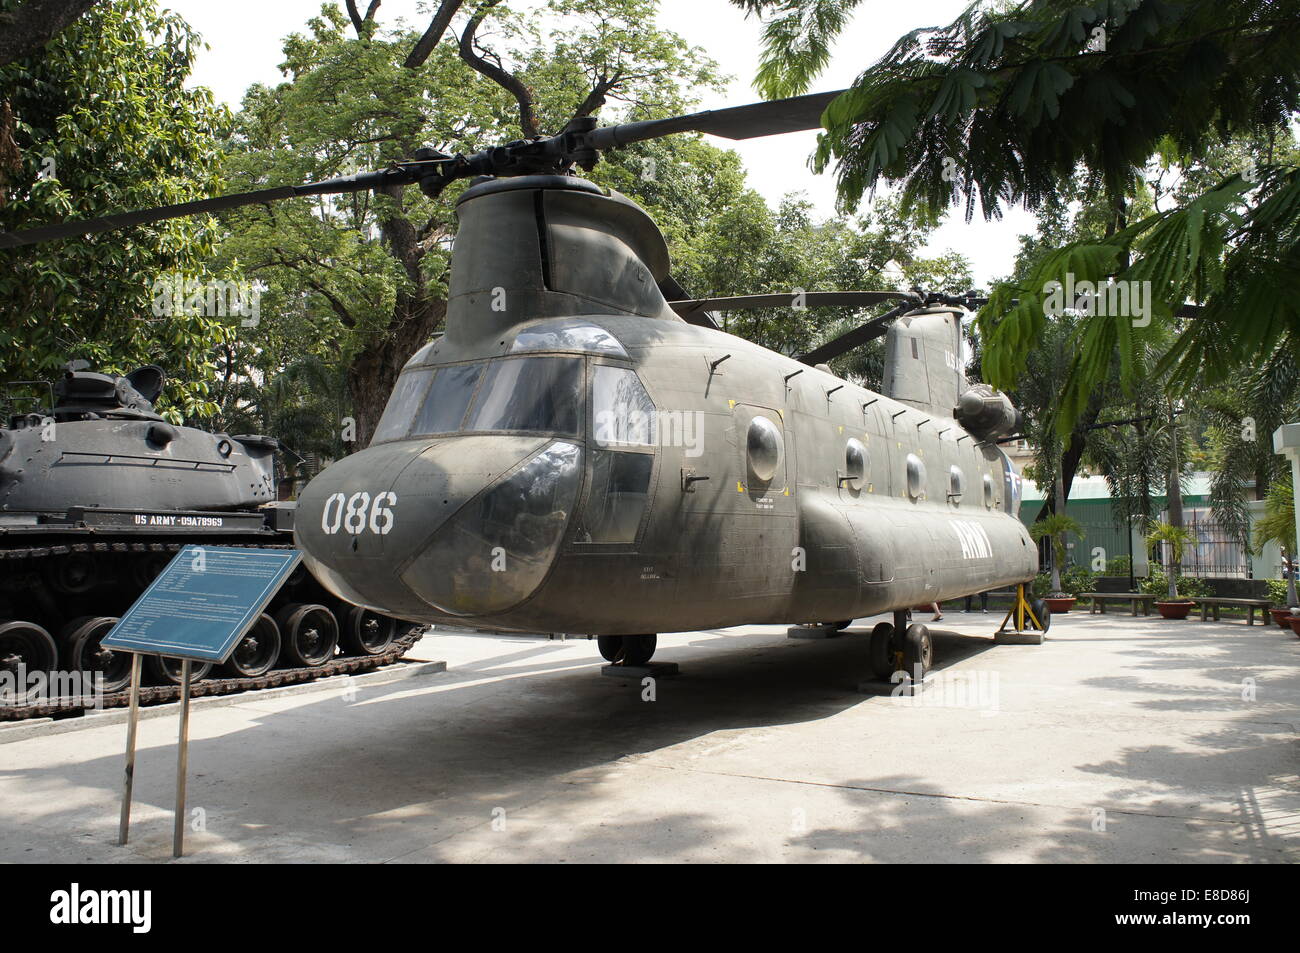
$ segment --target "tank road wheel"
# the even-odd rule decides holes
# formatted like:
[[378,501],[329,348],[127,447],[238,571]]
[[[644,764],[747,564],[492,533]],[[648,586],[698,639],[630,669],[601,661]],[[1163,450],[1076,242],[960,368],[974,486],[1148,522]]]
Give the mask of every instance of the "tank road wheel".
[[903,642],[903,653],[905,669],[914,682],[919,682],[932,669],[933,659],[933,649],[928,628],[921,624],[912,624],[906,630]]
[[894,626],[887,622],[881,622],[874,627],[870,635],[869,652],[873,674],[880,680],[888,681],[892,675],[895,663],[893,646]]
[[269,614],[262,613],[219,670],[228,677],[255,677],[263,675],[273,667],[280,655],[282,642],[279,626]]
[[343,647],[348,654],[359,656],[371,656],[383,654],[392,644],[396,637],[398,621],[360,606],[349,606],[342,623],[340,638]]
[[121,691],[129,686],[131,677],[132,653],[114,650],[102,646],[101,642],[119,620],[115,617],[88,617],[77,621],[78,625],[68,633],[67,643],[69,666],[92,674],[103,674],[103,692],[112,693]]
[[624,666],[643,666],[649,663],[657,647],[657,635],[652,634],[632,635],[623,637],[623,648],[621,661]]
[[85,593],[94,588],[99,580],[99,575],[94,556],[88,553],[71,553],[49,561],[44,572],[47,583],[57,592],[68,595]]
[[[36,624],[17,620],[2,620],[0,624],[0,672],[9,671],[17,681],[21,665],[27,673],[39,671],[50,672],[57,668],[58,653],[55,641],[45,629]],[[21,700],[26,694],[25,688],[21,688],[15,695],[7,694],[12,690],[5,686],[6,679],[0,681],[0,700],[11,704]]]
[[1036,599],[1031,602],[1031,608],[1034,616],[1041,624],[1042,631],[1046,632],[1050,628],[1051,620],[1051,612],[1044,599]]
[[281,662],[290,666],[316,667],[324,664],[333,658],[339,635],[338,625],[332,613],[324,606],[316,604],[301,604],[291,603],[281,608],[275,618],[281,630],[282,643]]
[[[166,685],[180,685],[183,661],[179,659],[150,655],[144,657],[144,669],[155,683]],[[210,662],[191,661],[190,674],[190,684],[192,685],[208,675],[212,667]]]
[[606,660],[610,662],[618,662],[623,649],[623,636],[597,636],[597,645],[601,656]]

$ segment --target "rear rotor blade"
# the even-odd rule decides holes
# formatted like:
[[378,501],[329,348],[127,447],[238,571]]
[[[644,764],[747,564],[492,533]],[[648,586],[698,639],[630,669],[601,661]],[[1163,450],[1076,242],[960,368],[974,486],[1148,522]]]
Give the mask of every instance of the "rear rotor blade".
[[913,301],[907,301],[882,315],[876,317],[797,358],[799,362],[814,366],[818,364],[827,362],[886,333],[890,322],[915,309],[918,305]]

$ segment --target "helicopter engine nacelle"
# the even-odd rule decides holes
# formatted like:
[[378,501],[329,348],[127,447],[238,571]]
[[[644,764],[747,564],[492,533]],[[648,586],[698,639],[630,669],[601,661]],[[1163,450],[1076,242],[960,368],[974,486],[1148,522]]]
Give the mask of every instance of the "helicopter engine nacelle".
[[983,383],[972,386],[961,394],[952,414],[960,425],[978,439],[985,440],[1007,436],[1020,430],[1022,420],[1021,415],[1005,394]]

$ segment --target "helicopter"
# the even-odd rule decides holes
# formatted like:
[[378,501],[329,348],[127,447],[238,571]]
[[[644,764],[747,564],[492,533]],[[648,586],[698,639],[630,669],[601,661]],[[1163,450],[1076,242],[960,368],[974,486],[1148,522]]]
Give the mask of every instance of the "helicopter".
[[[608,149],[689,130],[739,139],[817,128],[836,91],[661,119],[597,126],[594,117],[572,119],[557,135],[508,143],[465,156],[421,148],[409,162],[343,177],[0,235],[0,248],[293,197],[414,184],[431,197],[459,178],[473,179],[458,200],[445,329],[407,360],[368,447],[327,466],[300,494],[294,536],[313,575],[345,601],[403,619],[501,631],[543,631],[595,635],[601,656],[621,666],[647,666],[663,633],[767,623],[848,625],[848,620],[892,612],[870,635],[871,668],[883,679],[902,669],[922,678],[934,659],[929,630],[911,621],[910,608],[1029,581],[1038,570],[1038,550],[1019,519],[1020,477],[997,442],[1019,431],[1021,417],[1005,394],[964,376],[962,321],[975,299],[914,292],[824,292],[690,300],[671,276],[667,242],[647,213],[629,198],[582,178]],[[804,355],[786,356],[720,330],[718,311],[777,306],[878,305],[894,308]],[[835,376],[826,361],[883,335],[886,358],[880,393]]]

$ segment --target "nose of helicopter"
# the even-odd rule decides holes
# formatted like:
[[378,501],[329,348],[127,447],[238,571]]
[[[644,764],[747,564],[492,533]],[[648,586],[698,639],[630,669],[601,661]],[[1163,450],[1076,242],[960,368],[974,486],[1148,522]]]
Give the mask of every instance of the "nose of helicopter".
[[446,615],[477,616],[503,612],[527,598],[543,580],[557,552],[581,483],[581,450],[575,443],[544,437],[464,434],[378,445],[342,459],[314,478],[300,495],[295,520],[295,539],[313,573],[340,598],[417,621]]

